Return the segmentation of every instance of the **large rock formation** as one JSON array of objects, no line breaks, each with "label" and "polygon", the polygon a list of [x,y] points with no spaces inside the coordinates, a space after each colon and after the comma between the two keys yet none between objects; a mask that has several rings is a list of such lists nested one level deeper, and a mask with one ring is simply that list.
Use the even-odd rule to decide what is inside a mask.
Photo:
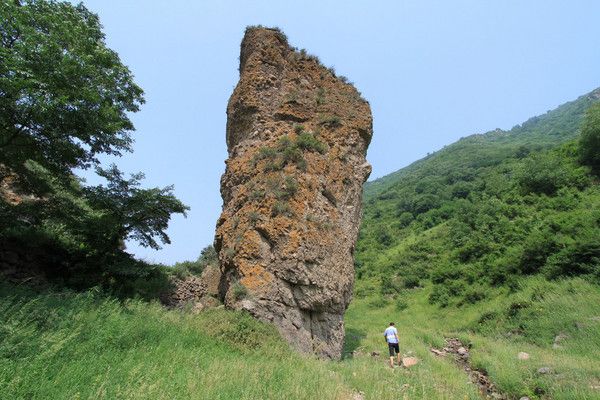
[{"label": "large rock formation", "polygon": [[333,358],[340,358],[344,336],[343,315],[351,298],[354,279],[353,252],[361,218],[361,188],[371,169],[364,157],[372,134],[372,119],[369,105],[353,86],[320,64],[317,58],[290,47],[284,34],[277,29],[249,28],[241,44],[240,79],[228,103],[227,142],[229,158],[220,184],[224,204],[222,214],[217,224],[215,243],[221,268],[220,299],[229,307],[246,310],[259,319],[275,324],[283,336],[297,349]]}]

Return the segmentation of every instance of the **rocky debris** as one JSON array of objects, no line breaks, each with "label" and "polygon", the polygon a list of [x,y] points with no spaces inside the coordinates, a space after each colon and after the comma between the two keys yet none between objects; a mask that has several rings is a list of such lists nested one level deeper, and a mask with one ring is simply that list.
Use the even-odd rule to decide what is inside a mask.
[{"label": "rocky debris", "polygon": [[221,270],[219,297],[227,307],[246,310],[258,319],[273,323],[285,339],[298,350],[330,358],[340,358],[344,339],[343,316],[351,298],[354,279],[353,253],[360,223],[362,186],[372,169],[364,158],[372,133],[372,118],[369,105],[354,87],[320,64],[317,58],[290,47],[284,34],[277,29],[248,28],[241,45],[240,79],[228,103],[227,139],[228,155],[225,172],[221,179],[223,210],[217,224],[215,240]]},{"label": "rocky debris", "polygon": [[191,312],[199,312],[207,308],[215,307],[221,304],[218,298],[218,287],[220,274],[218,266],[208,265],[201,274],[201,276],[189,275],[183,278],[172,278],[170,290],[160,295],[161,302],[166,306],[172,308],[191,308]]},{"label": "rocky debris", "polygon": [[524,360],[528,360],[530,359],[530,355],[528,353],[524,352],[519,352],[517,356],[518,359],[524,361]]},{"label": "rocky debris", "polygon": [[173,278],[171,282],[172,284],[172,289],[165,293],[161,294],[160,299],[163,304],[169,307],[178,308],[182,308],[186,305],[198,301],[203,296],[206,291],[205,285],[202,282],[199,276],[190,275],[182,279],[178,278]]},{"label": "rocky debris", "polygon": [[439,356],[446,356],[447,354],[447,352],[443,350],[439,350],[434,348],[430,348],[430,351],[436,355]]},{"label": "rocky debris", "polygon": [[480,392],[486,399],[508,400],[508,397],[499,391],[496,386],[487,375],[487,371],[472,368],[469,362],[469,357],[470,355],[468,349],[471,346],[466,346],[457,338],[446,338],[446,345],[441,350],[439,349],[431,348],[430,351],[437,356],[445,356],[449,354],[453,356],[456,362],[468,375],[471,381],[478,386]]},{"label": "rocky debris", "polygon": [[402,366],[408,368],[413,366],[419,363],[419,359],[415,357],[403,357],[402,360]]}]

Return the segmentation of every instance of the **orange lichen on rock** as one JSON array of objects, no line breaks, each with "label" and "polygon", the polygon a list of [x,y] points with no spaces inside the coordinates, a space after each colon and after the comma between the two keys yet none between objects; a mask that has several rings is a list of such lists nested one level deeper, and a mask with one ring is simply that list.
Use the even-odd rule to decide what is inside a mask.
[{"label": "orange lichen on rock", "polygon": [[[248,28],[242,42],[240,58],[240,80],[229,101],[226,139],[229,155],[221,182],[223,212],[217,224],[215,242],[221,269],[220,296],[227,306],[248,311],[257,318],[274,323],[285,338],[299,350],[336,358],[340,356],[344,337],[343,315],[350,300],[354,279],[353,252],[360,222],[362,185],[370,173],[370,166],[364,158],[372,133],[372,119],[369,105],[354,87],[320,64],[316,58],[290,47],[285,36],[278,29]],[[231,295],[233,291],[239,292],[239,283],[245,287],[246,296]]]}]

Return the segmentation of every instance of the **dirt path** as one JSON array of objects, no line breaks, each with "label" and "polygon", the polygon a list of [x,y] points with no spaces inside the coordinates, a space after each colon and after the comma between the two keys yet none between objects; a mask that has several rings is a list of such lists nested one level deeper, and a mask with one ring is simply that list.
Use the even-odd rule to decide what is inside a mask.
[{"label": "dirt path", "polygon": [[431,348],[430,351],[439,357],[452,356],[457,364],[467,373],[473,383],[477,385],[482,396],[487,399],[504,400],[508,400],[508,397],[500,392],[494,383],[490,379],[484,370],[473,369],[470,364],[469,358],[470,356],[468,346],[465,346],[458,338],[446,338],[446,345],[441,349]]}]

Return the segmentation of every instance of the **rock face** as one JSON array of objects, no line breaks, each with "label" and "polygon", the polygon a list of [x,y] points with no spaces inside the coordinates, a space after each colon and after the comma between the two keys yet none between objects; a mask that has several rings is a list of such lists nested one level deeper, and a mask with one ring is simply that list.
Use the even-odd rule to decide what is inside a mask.
[{"label": "rock face", "polygon": [[221,183],[224,210],[217,224],[215,247],[218,252],[221,273],[219,290],[221,299],[228,307],[246,310],[259,319],[273,323],[287,340],[298,350],[332,358],[340,358],[344,337],[343,315],[351,298],[354,279],[353,252],[361,218],[361,202],[362,186],[372,169],[364,158],[372,135],[372,118],[369,105],[355,88],[320,64],[317,58],[290,47],[284,34],[277,29],[249,28],[241,44],[240,79],[228,103],[227,142],[229,156]]}]

